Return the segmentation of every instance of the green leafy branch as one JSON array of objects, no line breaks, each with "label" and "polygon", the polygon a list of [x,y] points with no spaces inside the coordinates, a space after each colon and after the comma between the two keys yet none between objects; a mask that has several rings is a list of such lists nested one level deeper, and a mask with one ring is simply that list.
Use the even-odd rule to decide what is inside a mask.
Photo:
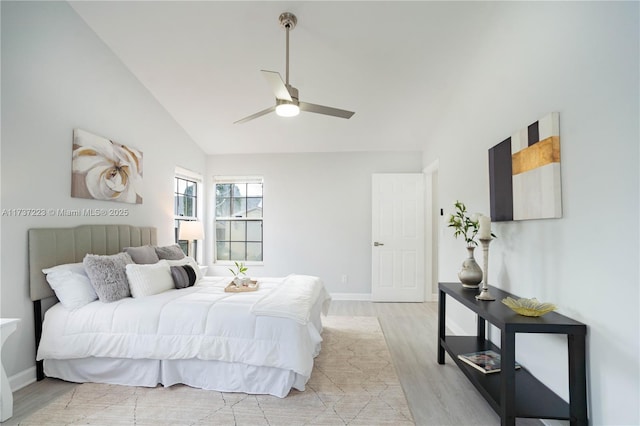
[{"label": "green leafy branch", "polygon": [[467,214],[467,210],[465,204],[459,201],[456,201],[455,205],[455,213],[450,215],[448,227],[454,228],[454,237],[462,236],[467,244],[467,246],[477,246],[476,236],[479,229],[479,222],[475,215],[469,216]]},{"label": "green leafy branch", "polygon": [[244,264],[243,262],[239,262],[235,261],[236,270],[232,269],[233,268],[228,268],[229,271],[235,276],[242,274],[244,274],[248,269]]}]

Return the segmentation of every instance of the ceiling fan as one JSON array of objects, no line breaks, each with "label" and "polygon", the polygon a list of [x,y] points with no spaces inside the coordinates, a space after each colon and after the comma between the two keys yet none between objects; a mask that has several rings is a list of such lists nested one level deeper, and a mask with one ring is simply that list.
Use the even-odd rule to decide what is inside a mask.
[{"label": "ceiling fan", "polygon": [[352,116],[355,112],[299,101],[298,89],[289,84],[289,32],[294,29],[297,22],[297,18],[293,13],[285,12],[279,16],[280,25],[286,30],[286,82],[283,81],[279,73],[274,71],[260,70],[267,81],[276,97],[276,104],[271,107],[234,122],[234,124],[241,124],[259,117],[274,111],[280,116],[289,117],[298,115],[300,110],[348,119]]}]

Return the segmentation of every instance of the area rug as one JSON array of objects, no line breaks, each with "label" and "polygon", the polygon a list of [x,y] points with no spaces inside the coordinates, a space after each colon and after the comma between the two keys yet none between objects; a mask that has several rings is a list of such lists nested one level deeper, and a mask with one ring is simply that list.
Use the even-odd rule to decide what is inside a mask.
[{"label": "area rug", "polygon": [[322,349],[315,361],[314,370],[304,392],[294,390],[285,398],[261,395],[252,395],[201,390],[181,385],[151,388],[86,383],[79,385],[20,423],[20,425],[249,425],[414,425],[407,402],[394,369],[377,317],[349,317],[329,316],[323,318],[324,327]]}]

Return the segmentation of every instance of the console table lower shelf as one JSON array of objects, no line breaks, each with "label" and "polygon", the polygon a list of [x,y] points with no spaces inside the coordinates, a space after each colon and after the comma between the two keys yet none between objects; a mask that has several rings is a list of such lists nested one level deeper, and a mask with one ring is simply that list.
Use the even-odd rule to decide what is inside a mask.
[{"label": "console table lower shelf", "polygon": [[[569,404],[533,376],[524,366],[515,371],[515,409],[516,417],[527,418],[552,419],[570,420]],[[500,354],[500,349],[489,341],[480,341],[474,336],[447,336],[441,340],[441,344],[457,365],[497,413],[500,413],[501,372],[484,374],[457,358],[457,355],[485,350],[493,350]]]},{"label": "console table lower shelf", "polygon": [[[585,339],[587,331],[586,325],[555,312],[548,313],[542,317],[526,317],[518,315],[499,301],[506,297],[518,297],[494,287],[490,291],[497,301],[489,301],[475,300],[476,292],[464,289],[460,283],[439,283],[438,349],[437,360],[439,364],[444,364],[447,353],[500,417],[502,426],[515,425],[516,418],[527,418],[569,420],[572,426],[587,426],[586,355]],[[515,368],[516,333],[561,334],[567,337],[569,403],[565,401],[535,377],[523,365],[520,369]],[[446,296],[451,297],[476,314],[477,318],[477,331],[475,336],[458,336],[446,335]],[[501,371],[485,374],[459,359],[457,355],[475,352],[484,350],[492,350],[501,354]],[[500,329],[500,349],[487,338],[486,330],[487,322]]]}]

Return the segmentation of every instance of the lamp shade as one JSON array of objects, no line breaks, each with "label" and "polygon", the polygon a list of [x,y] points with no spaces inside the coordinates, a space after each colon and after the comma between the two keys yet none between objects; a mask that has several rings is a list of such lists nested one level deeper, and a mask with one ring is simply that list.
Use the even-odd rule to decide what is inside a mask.
[{"label": "lamp shade", "polygon": [[182,240],[192,241],[193,240],[200,240],[204,239],[204,229],[202,221],[181,221],[179,231],[179,239]]}]

